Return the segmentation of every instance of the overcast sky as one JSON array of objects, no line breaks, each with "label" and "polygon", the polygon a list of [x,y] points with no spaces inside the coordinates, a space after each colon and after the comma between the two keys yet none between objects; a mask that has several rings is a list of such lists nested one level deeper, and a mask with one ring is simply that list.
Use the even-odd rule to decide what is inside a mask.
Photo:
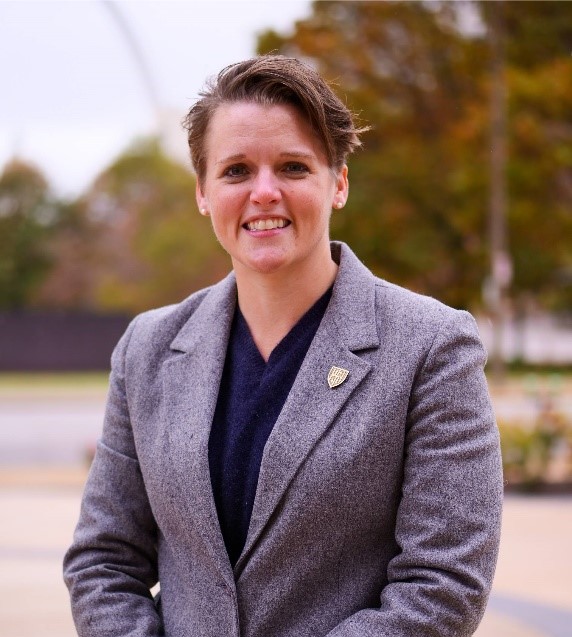
[{"label": "overcast sky", "polygon": [[184,145],[184,134],[177,123],[196,97],[206,78],[230,63],[249,57],[254,53],[256,33],[268,28],[289,32],[296,20],[305,17],[310,12],[310,0],[120,0],[107,4],[102,0],[0,0],[0,168],[14,155],[34,162],[42,169],[58,193],[65,196],[77,195],[134,137],[156,131],[158,118],[135,56],[117,18],[117,11],[127,24],[146,62],[161,107],[163,123],[168,126],[170,144]]}]

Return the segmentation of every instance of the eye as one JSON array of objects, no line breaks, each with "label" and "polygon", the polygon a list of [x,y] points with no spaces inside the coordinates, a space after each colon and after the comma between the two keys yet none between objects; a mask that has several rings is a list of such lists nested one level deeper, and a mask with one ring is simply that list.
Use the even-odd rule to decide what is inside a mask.
[{"label": "eye", "polygon": [[302,176],[309,173],[309,168],[304,164],[300,162],[288,162],[284,167],[284,171],[289,174],[295,176]]},{"label": "eye", "polygon": [[233,164],[225,169],[223,173],[223,177],[235,178],[239,178],[244,176],[248,174],[248,168],[243,164]]}]

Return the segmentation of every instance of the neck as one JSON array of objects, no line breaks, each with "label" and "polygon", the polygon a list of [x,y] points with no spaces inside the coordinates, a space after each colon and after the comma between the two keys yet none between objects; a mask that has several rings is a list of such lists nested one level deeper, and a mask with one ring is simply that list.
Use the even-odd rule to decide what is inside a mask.
[{"label": "neck", "polygon": [[255,343],[264,359],[267,360],[275,346],[280,342],[298,321],[327,290],[334,282],[338,267],[330,258],[329,261],[305,276],[300,273],[287,275],[283,273],[263,274],[250,271],[245,273],[239,268],[235,268],[240,309],[248,325]]}]

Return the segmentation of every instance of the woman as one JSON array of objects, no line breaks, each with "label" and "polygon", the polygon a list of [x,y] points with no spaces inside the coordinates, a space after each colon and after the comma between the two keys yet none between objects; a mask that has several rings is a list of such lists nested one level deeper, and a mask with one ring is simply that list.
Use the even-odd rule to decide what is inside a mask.
[{"label": "woman", "polygon": [[[373,277],[346,245],[328,241],[330,212],[344,207],[348,194],[347,156],[360,142],[349,111],[314,71],[294,59],[266,55],[225,68],[185,119],[196,177],[199,212],[210,216],[217,238],[232,259],[233,272],[219,284],[194,294],[180,304],[143,314],[134,320],[114,352],[105,425],[86,487],[79,524],[64,564],[79,636],[267,637],[470,636],[483,615],[498,549],[502,486],[498,438],[482,369],[486,358],[471,316]],[[162,590],[159,604],[149,591],[158,581]]]}]

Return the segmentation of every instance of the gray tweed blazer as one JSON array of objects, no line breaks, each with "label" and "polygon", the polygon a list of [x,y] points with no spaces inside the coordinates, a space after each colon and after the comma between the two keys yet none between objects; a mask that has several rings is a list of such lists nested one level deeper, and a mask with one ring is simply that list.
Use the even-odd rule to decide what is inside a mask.
[{"label": "gray tweed blazer", "polygon": [[[208,467],[208,441],[236,298],[234,275],[174,306],[145,313],[135,319],[113,353],[109,395],[103,432],[85,490],[80,519],[63,568],[80,637],[412,637],[467,637],[473,634],[484,611],[494,571],[500,532],[502,484],[498,435],[482,369],[486,358],[472,316],[374,277],[344,244],[331,244],[340,266],[331,301],[265,448],[246,545],[234,569],[230,566],[217,520]],[[349,372],[345,381],[331,389],[326,379],[333,365]],[[162,602],[157,607],[148,589],[160,581]]]}]

